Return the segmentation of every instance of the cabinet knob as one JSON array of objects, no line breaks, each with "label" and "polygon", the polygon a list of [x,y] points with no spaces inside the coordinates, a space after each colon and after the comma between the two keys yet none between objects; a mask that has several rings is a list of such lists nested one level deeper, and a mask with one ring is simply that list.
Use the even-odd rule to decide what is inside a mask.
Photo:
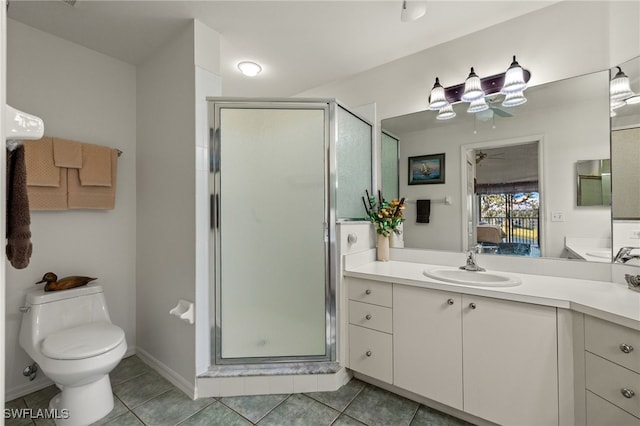
[{"label": "cabinet knob", "polygon": [[368,295],[372,294],[371,293],[371,291],[372,290],[369,289],[365,290],[365,294]]},{"label": "cabinet knob", "polygon": [[621,392],[624,397],[629,399],[633,397],[635,394],[636,393],[632,390],[625,388],[624,388],[620,390],[622,391]]},{"label": "cabinet knob", "polygon": [[450,298],[450,299],[447,300],[447,304],[449,305],[453,305],[454,304],[454,300]]},{"label": "cabinet knob", "polygon": [[477,307],[475,303],[470,303],[469,306],[471,309],[476,309],[476,307]]},{"label": "cabinet knob", "polygon": [[368,320],[371,320],[372,319],[372,315],[370,314],[368,314],[364,317]]},{"label": "cabinet knob", "polygon": [[370,350],[365,353],[365,354],[367,357],[371,357],[372,356],[372,352]]},{"label": "cabinet knob", "polygon": [[357,234],[351,233],[349,235],[348,233],[347,241],[349,244],[353,244],[357,243],[358,239]]},{"label": "cabinet knob", "polygon": [[621,351],[628,354],[634,350],[633,346],[623,343],[619,345],[619,347]]}]

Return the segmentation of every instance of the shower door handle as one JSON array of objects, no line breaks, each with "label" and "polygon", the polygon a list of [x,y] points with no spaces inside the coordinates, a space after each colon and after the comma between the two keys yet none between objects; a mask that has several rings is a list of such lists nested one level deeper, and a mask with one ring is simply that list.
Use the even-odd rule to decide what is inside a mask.
[{"label": "shower door handle", "polygon": [[210,194],[210,225],[211,229],[219,229],[219,194]]}]

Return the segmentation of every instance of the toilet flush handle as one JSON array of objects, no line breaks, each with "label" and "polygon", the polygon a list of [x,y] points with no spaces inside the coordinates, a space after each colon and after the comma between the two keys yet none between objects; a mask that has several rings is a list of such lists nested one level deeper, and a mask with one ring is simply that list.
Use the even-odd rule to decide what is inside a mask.
[{"label": "toilet flush handle", "polygon": [[26,313],[30,311],[31,307],[29,306],[21,306],[23,307],[19,307],[19,311],[23,313]]}]

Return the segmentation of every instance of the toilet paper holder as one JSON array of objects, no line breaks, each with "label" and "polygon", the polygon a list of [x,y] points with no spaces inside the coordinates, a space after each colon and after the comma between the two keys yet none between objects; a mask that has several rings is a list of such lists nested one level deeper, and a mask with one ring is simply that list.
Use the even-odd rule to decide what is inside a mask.
[{"label": "toilet paper holder", "polygon": [[194,313],[195,309],[194,307],[194,303],[186,300],[180,299],[177,306],[176,306],[168,312],[177,317],[190,324],[194,324]]}]

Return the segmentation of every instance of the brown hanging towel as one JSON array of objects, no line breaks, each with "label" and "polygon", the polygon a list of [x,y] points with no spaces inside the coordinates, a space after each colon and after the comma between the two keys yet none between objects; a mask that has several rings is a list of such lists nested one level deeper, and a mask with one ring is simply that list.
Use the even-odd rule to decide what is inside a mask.
[{"label": "brown hanging towel", "polygon": [[32,245],[31,241],[29,204],[27,192],[27,185],[24,146],[20,145],[13,151],[7,150],[6,226],[6,236],[7,240],[6,253],[8,259],[13,267],[17,269],[22,269],[28,266],[32,252]]}]

